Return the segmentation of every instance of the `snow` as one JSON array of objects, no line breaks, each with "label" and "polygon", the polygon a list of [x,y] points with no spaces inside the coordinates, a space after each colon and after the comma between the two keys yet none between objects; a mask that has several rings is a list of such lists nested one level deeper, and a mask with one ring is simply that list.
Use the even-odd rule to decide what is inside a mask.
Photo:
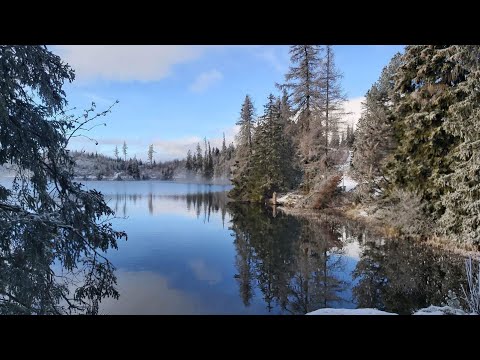
[{"label": "snow", "polygon": [[[324,308],[318,310],[307,313],[306,315],[399,315],[397,314],[383,311],[373,308],[348,309],[338,308]],[[431,306],[416,311],[412,315],[469,315],[462,310],[447,306],[440,307],[431,305]]]},{"label": "snow", "polygon": [[293,207],[299,200],[303,199],[303,195],[295,194],[291,193],[287,193],[287,194],[278,198],[277,199],[277,204],[289,207]]},{"label": "snow", "polygon": [[320,309],[312,312],[310,312],[305,315],[397,315],[397,314],[381,311],[377,309],[372,308],[350,309],[341,309],[329,308]]},{"label": "snow", "polygon": [[358,184],[358,182],[353,179],[349,176],[347,174],[350,169],[350,165],[353,152],[353,151],[349,150],[348,156],[346,160],[343,164],[338,167],[339,170],[343,172],[343,174],[342,178],[340,182],[340,186],[343,187],[346,192],[353,190]]},{"label": "snow", "polygon": [[427,308],[426,308],[421,309],[417,311],[412,315],[468,315],[462,310],[458,309],[447,306],[440,307],[431,305]]},{"label": "snow", "polygon": [[353,179],[349,176],[345,174],[344,174],[340,183],[341,185],[345,187],[344,190],[345,191],[347,192],[353,190],[358,184],[358,182]]}]

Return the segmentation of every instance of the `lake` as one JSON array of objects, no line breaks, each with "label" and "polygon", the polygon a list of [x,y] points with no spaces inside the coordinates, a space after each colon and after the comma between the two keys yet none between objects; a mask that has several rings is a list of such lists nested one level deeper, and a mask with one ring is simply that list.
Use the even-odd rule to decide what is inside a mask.
[{"label": "lake", "polygon": [[464,283],[464,264],[460,257],[412,241],[387,239],[375,235],[358,223],[329,215],[321,215],[309,218],[286,215],[280,211],[267,208],[227,203],[226,193],[230,186],[186,184],[172,182],[150,181],[96,182],[86,182],[87,187],[101,191],[119,218],[113,220],[115,227],[128,232],[128,240],[119,240],[118,250],[110,250],[106,254],[115,267],[120,296],[118,300],[110,298],[103,299],[100,308],[101,314],[301,314],[325,307],[340,307],[345,308],[368,307],[405,314],[431,304],[441,305],[450,289],[461,295],[460,285]]}]

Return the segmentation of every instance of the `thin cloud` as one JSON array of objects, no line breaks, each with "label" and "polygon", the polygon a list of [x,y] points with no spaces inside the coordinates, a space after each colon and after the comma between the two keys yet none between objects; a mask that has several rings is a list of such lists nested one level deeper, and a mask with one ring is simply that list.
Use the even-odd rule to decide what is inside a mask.
[{"label": "thin cloud", "polygon": [[189,88],[192,92],[200,93],[206,91],[210,87],[217,83],[223,79],[223,74],[217,70],[215,69],[209,71],[201,73],[194,81]]},{"label": "thin cloud", "polygon": [[285,61],[281,59],[274,46],[263,46],[259,49],[255,49],[255,55],[262,59],[271,65],[274,69],[283,74],[288,70],[288,59]]},{"label": "thin cloud", "polygon": [[81,94],[89,100],[89,101],[94,102],[97,104],[107,105],[109,106],[116,102],[115,101],[115,100],[103,97],[100,96],[89,92],[85,92]]},{"label": "thin cloud", "polygon": [[172,67],[177,64],[188,63],[200,57],[205,52],[206,46],[174,45],[62,45],[57,45],[51,49],[56,52],[75,69],[76,77],[79,82],[86,82],[99,79],[128,82],[135,81],[147,82],[160,80],[172,74]]}]

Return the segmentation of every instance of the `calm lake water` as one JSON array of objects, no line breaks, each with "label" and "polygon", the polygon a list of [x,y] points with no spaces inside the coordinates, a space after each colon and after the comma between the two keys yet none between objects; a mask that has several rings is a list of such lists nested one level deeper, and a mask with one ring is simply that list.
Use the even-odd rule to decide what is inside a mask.
[{"label": "calm lake water", "polygon": [[345,308],[370,307],[406,314],[431,304],[441,305],[449,289],[460,293],[459,288],[464,278],[463,259],[410,241],[387,240],[374,235],[357,223],[326,215],[313,218],[294,217],[260,207],[226,204],[226,192],[230,187],[163,182],[91,182],[86,185],[101,191],[121,219],[114,219],[115,228],[128,232],[128,241],[120,240],[118,250],[111,250],[106,254],[116,268],[120,299],[103,299],[99,312],[105,314],[301,314],[325,307],[341,307]]}]

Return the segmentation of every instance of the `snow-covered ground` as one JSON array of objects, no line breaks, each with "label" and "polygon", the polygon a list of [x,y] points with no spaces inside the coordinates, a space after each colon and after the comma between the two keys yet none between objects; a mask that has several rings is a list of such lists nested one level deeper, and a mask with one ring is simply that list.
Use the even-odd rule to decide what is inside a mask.
[{"label": "snow-covered ground", "polygon": [[352,309],[339,309],[329,308],[320,309],[306,314],[307,315],[397,315],[397,314],[381,311],[377,309],[372,308]]},{"label": "snow-covered ground", "polygon": [[358,182],[353,179],[348,175],[347,175],[350,170],[350,165],[352,157],[353,152],[349,150],[349,153],[345,163],[339,166],[339,170],[343,172],[343,176],[340,183],[340,186],[344,187],[344,191],[350,191],[354,189],[358,184]]},{"label": "snow-covered ground", "polygon": [[[321,309],[307,313],[306,315],[398,315],[398,314],[381,311],[377,309],[373,308],[347,309],[323,308],[325,309]],[[426,308],[420,309],[413,313],[413,315],[469,315],[462,310],[454,308],[447,306],[440,307],[432,305]]]},{"label": "snow-covered ground", "polygon": [[343,186],[345,191],[347,192],[352,190],[359,184],[356,181],[346,174],[344,172],[342,179],[340,183],[340,186]]}]

